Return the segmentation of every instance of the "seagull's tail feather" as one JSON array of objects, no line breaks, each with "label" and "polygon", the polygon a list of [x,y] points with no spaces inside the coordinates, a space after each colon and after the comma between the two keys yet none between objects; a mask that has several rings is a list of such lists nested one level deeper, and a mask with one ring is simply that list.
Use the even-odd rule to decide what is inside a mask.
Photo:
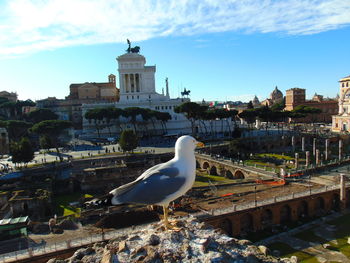
[{"label": "seagull's tail feather", "polygon": [[109,194],[96,198],[93,199],[84,203],[84,207],[87,209],[93,209],[110,206],[114,205],[112,203],[113,194],[112,196],[112,194]]}]

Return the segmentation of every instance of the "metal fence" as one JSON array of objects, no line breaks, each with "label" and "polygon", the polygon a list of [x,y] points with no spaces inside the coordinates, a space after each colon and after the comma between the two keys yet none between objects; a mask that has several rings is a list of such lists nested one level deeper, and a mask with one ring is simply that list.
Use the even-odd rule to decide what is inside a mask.
[{"label": "metal fence", "polygon": [[294,193],[282,196],[276,196],[272,198],[261,200],[256,200],[248,202],[241,204],[234,204],[230,207],[213,209],[209,211],[203,211],[196,214],[198,218],[204,217],[221,215],[245,210],[252,208],[261,207],[267,205],[276,203],[288,200],[291,200],[296,198],[309,196],[315,194],[322,193],[334,190],[339,189],[339,185],[332,185],[326,186],[320,188],[312,189],[310,186],[310,189],[306,191]]},{"label": "metal fence", "polygon": [[3,254],[0,254],[0,262],[15,262],[18,260],[29,258],[59,251],[62,251],[71,248],[75,248],[94,243],[103,241],[108,240],[116,236],[121,231],[115,230],[117,231],[111,231],[102,233],[79,238],[68,240],[64,242],[56,242],[52,244],[47,244],[41,245],[39,244],[35,246],[30,247],[26,249]]}]

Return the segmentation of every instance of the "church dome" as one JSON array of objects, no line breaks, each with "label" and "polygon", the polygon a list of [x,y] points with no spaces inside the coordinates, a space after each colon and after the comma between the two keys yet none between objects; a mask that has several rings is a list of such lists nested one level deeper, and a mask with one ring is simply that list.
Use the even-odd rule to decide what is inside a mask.
[{"label": "church dome", "polygon": [[283,99],[283,93],[279,90],[277,86],[276,86],[272,93],[270,95],[270,99],[274,101],[280,100]]},{"label": "church dome", "polygon": [[254,106],[255,105],[259,105],[260,103],[260,102],[257,96],[255,96],[252,102]]}]

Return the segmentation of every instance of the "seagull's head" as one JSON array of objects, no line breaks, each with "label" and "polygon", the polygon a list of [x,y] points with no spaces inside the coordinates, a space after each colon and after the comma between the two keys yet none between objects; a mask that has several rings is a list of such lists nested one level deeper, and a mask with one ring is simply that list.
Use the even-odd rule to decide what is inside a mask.
[{"label": "seagull's head", "polygon": [[186,135],[185,136],[181,136],[181,137],[177,139],[175,146],[175,151],[176,155],[182,155],[193,154],[196,147],[203,147],[204,145],[203,143],[198,141],[194,138],[192,136]]}]

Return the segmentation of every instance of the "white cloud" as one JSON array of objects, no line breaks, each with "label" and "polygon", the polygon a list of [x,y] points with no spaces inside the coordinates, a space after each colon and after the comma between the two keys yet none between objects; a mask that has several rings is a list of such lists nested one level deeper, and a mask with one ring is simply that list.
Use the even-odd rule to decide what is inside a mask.
[{"label": "white cloud", "polygon": [[155,37],[174,35],[193,35],[203,33],[234,31],[241,31],[249,33],[257,32],[261,33],[276,32],[293,35],[308,34],[313,34],[342,27],[350,24],[350,0],[215,0],[73,0],[8,0],[0,4],[0,56],[16,55],[74,45],[119,42],[124,42],[127,37],[137,42]]}]

